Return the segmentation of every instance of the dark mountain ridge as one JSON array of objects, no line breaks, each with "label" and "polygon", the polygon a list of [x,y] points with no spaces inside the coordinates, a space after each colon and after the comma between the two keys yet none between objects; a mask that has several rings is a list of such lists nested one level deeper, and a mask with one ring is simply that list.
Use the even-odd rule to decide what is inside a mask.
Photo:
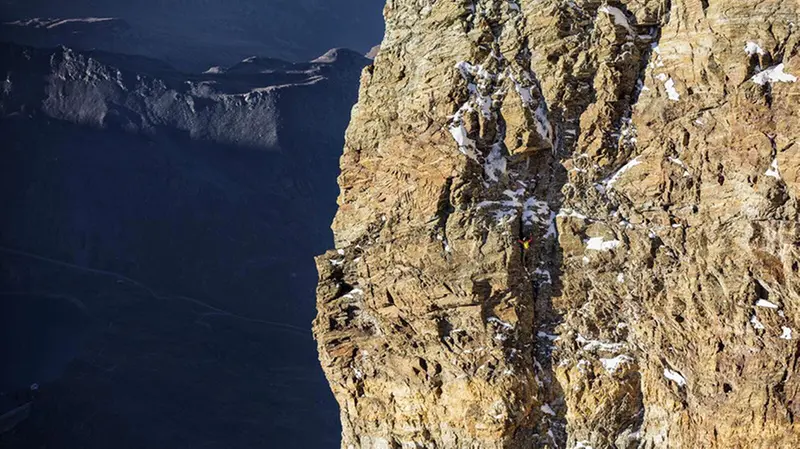
[{"label": "dark mountain ridge", "polygon": [[[188,74],[176,71],[160,61],[140,56],[122,55],[99,51],[79,52],[63,47],[53,51],[44,51],[12,44],[0,44],[0,70],[6,73],[2,107],[6,115],[22,109],[38,111],[52,118],[104,128],[117,128],[133,132],[155,133],[162,128],[187,132],[191,138],[271,150],[279,149],[279,128],[291,132],[294,127],[326,119],[330,109],[343,100],[336,90],[328,92],[329,83],[347,83],[369,61],[349,49],[332,51],[311,63],[288,63],[271,59],[271,70],[253,70],[260,59],[250,58],[228,69],[220,69],[216,73]],[[304,116],[298,123],[292,120],[300,105]],[[47,74],[43,76],[29,76],[35,73]]]}]

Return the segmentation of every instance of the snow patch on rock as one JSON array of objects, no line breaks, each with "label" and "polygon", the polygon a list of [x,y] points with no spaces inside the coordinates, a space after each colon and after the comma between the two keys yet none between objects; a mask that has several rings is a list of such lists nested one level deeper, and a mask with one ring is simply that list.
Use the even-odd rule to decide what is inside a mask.
[{"label": "snow patch on rock", "polygon": [[674,382],[680,386],[685,386],[686,382],[685,378],[678,372],[667,368],[665,368],[664,373],[664,377]]},{"label": "snow patch on rock", "polygon": [[620,246],[621,242],[618,240],[606,240],[602,237],[594,237],[586,241],[587,249],[591,250],[602,251],[608,251],[616,248]]},{"label": "snow patch on rock", "polygon": [[768,83],[784,82],[791,83],[798,81],[796,77],[784,71],[785,67],[783,63],[766,69],[753,76],[750,81],[762,86]]},{"label": "snow patch on rock", "polygon": [[622,365],[633,362],[632,358],[626,355],[619,355],[613,358],[603,358],[599,359],[605,370],[609,372],[610,374],[614,374]]},{"label": "snow patch on rock", "polygon": [[760,55],[764,55],[765,53],[763,49],[756,43],[751,41],[748,41],[745,46],[744,49],[745,53],[749,56],[752,56],[757,54]]},{"label": "snow patch on rock", "polygon": [[614,19],[615,24],[624,28],[632,35],[636,34],[623,11],[616,7],[608,5],[602,5],[598,10],[599,12],[603,12],[607,14]]},{"label": "snow patch on rock", "polygon": [[777,309],[780,307],[779,306],[769,301],[763,299],[759,299],[755,304],[756,307],[768,308],[773,309]]},{"label": "snow patch on rock", "polygon": [[769,168],[764,174],[764,175],[768,177],[772,177],[776,179],[781,180],[780,171],[779,172],[778,162],[777,158],[775,159],[774,159]]},{"label": "snow patch on rock", "polygon": [[680,101],[680,96],[678,92],[675,88],[675,82],[671,77],[665,81],[664,85],[668,95],[668,98],[672,101]]}]

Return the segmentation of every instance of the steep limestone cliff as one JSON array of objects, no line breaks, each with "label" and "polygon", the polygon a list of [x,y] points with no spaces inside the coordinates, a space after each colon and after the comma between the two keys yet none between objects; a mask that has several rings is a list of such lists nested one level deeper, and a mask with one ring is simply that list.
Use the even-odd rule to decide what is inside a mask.
[{"label": "steep limestone cliff", "polygon": [[634,0],[606,2],[579,0],[389,0],[384,12],[388,29],[374,64],[364,71],[341,162],[339,210],[333,225],[337,249],[319,257],[318,316],[314,324],[321,362],[341,409],[344,448],[800,448],[800,228],[797,223],[800,182],[800,32],[800,5],[794,0]]}]

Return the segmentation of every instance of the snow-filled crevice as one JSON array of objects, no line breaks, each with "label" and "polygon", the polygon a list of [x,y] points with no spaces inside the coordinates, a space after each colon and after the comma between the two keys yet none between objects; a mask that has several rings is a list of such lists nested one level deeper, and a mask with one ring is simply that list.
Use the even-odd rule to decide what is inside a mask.
[{"label": "snow-filled crevice", "polygon": [[[549,121],[546,103],[542,97],[534,74],[528,70],[516,76],[504,57],[493,52],[486,64],[475,64],[465,61],[458,62],[455,67],[467,84],[468,98],[450,118],[449,130],[460,151],[470,159],[482,166],[486,180],[493,183],[499,182],[503,176],[508,175],[508,151],[505,145],[506,129],[500,109],[508,91],[503,85],[510,81],[513,85],[516,93],[533,118],[535,130],[539,137],[552,147],[554,139],[553,127]],[[493,142],[481,144],[476,136],[477,130],[468,130],[467,123],[469,114],[477,114],[484,126],[495,126]]]},{"label": "snow-filled crevice", "polygon": [[454,112],[446,124],[459,152],[465,155],[463,178],[457,182],[471,188],[465,210],[474,220],[475,228],[488,239],[497,239],[504,242],[509,275],[514,277],[514,289],[506,293],[518,305],[522,317],[536,308],[535,321],[514,322],[519,329],[508,327],[497,315],[487,318],[492,344],[531,357],[533,364],[533,379],[541,389],[533,412],[538,416],[531,430],[535,435],[532,445],[563,447],[566,440],[563,401],[551,357],[557,336],[553,331],[559,317],[548,300],[559,281],[556,216],[560,208],[563,165],[559,161],[558,113],[551,113],[532,63],[535,54],[524,37],[525,17],[533,6],[530,2],[485,0],[476,0],[468,13],[472,31],[482,30],[482,46],[461,61],[453,60],[453,74],[458,83]]},{"label": "snow-filled crevice", "polygon": [[[536,76],[530,68],[530,51],[525,47],[511,60],[502,54],[500,42],[503,27],[520,26],[523,19],[518,3],[509,4],[508,12],[512,20],[497,24],[493,29],[494,45],[490,46],[480,62],[458,61],[454,67],[466,85],[466,99],[449,119],[448,129],[458,148],[471,162],[480,165],[482,174],[480,181],[484,186],[486,194],[477,205],[477,209],[483,211],[495,226],[504,226],[516,221],[529,232],[539,226],[547,238],[555,237],[554,213],[548,204],[547,198],[540,198],[534,194],[537,184],[528,171],[529,161],[523,156],[511,156],[505,142],[507,135],[506,122],[502,112],[503,102],[511,95],[517,96],[525,111],[530,129],[547,146],[555,148],[556,134],[549,118],[549,112]],[[471,15],[480,16],[486,11],[485,2],[477,2]]]}]

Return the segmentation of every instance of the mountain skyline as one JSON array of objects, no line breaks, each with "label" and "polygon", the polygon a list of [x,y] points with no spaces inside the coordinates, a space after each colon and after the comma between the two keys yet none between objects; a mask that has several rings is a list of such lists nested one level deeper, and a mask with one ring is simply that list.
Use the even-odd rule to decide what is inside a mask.
[{"label": "mountain skyline", "polygon": [[143,0],[135,2],[88,0],[77,0],[68,2],[4,0],[0,5],[0,39],[40,47],[64,45],[83,50],[93,49],[146,56],[163,60],[181,70],[202,71],[215,65],[230,65],[250,56],[272,57],[293,62],[308,61],[335,47],[348,48],[363,54],[379,43],[383,34],[382,1],[374,0],[361,1],[353,0],[324,1],[314,0],[287,1],[275,0],[260,1],[246,0],[193,0],[173,1]]}]

